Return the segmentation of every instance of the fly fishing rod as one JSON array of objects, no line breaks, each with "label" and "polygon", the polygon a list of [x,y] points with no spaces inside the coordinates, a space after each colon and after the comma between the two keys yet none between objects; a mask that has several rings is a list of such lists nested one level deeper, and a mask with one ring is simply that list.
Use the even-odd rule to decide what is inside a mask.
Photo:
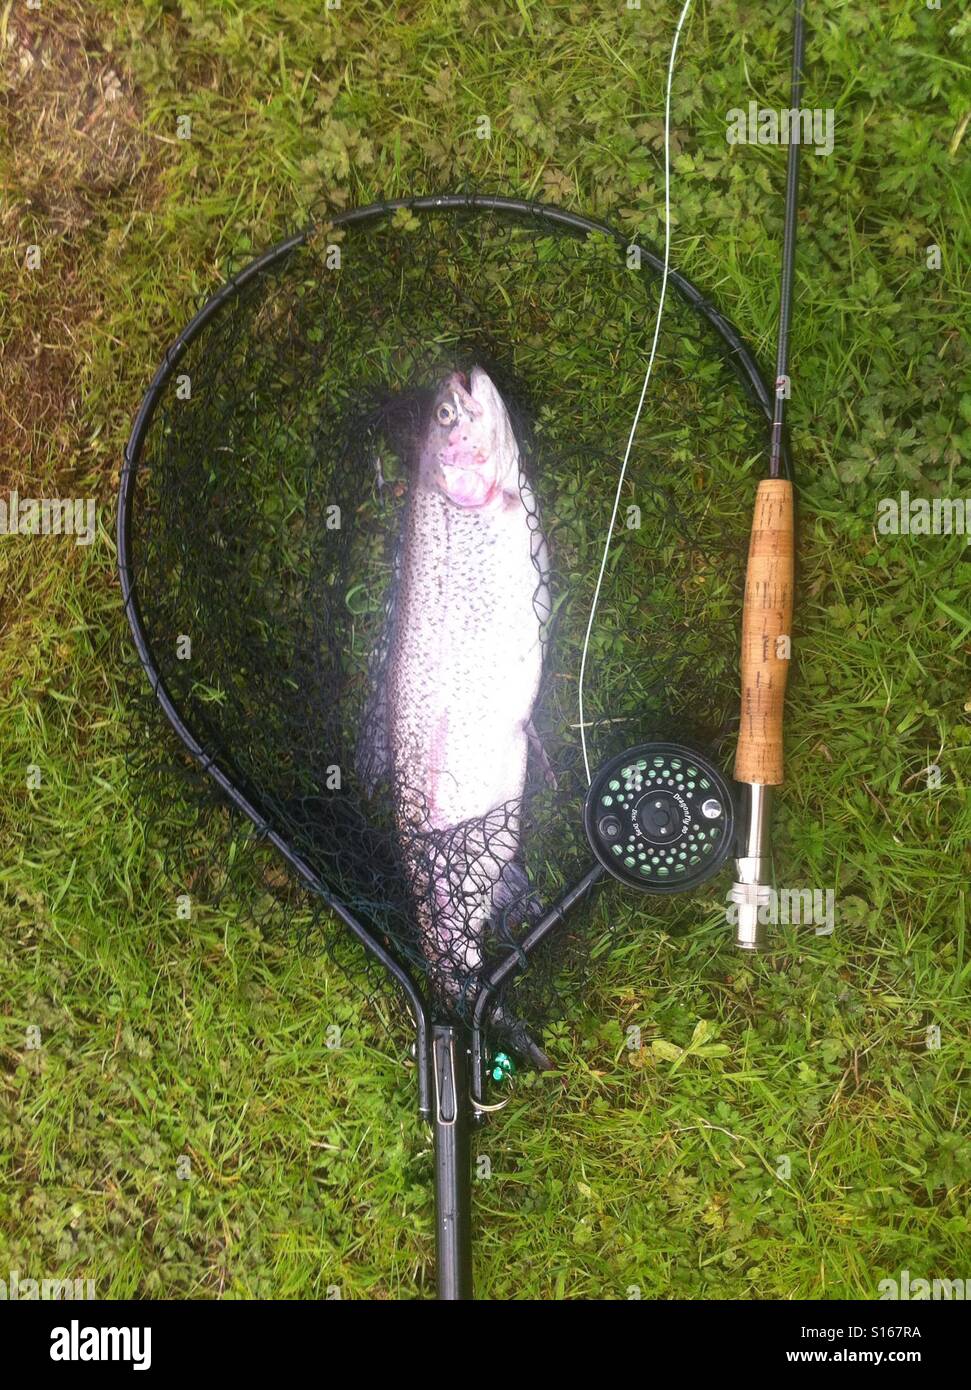
[{"label": "fly fishing rod", "polygon": [[[765,908],[772,898],[770,834],[772,789],[784,781],[783,729],[785,692],[790,658],[794,578],[794,501],[792,480],[780,476],[783,447],[785,401],[789,398],[788,349],[797,225],[800,143],[789,133],[776,375],[768,476],[758,484],[744,593],[741,651],[741,712],[734,776],[744,795],[732,898],[737,910],[735,944],[743,950],[758,950],[766,944]],[[795,0],[790,110],[800,111],[805,37],[803,0]]]},{"label": "fly fishing rod", "polygon": [[[647,743],[630,749],[592,774],[584,811],[584,828],[599,865],[566,893],[484,979],[473,1016],[470,1084],[478,1121],[492,1108],[483,1102],[486,1053],[483,1030],[497,991],[526,966],[528,956],[560,927],[571,907],[607,874],[632,887],[659,894],[690,890],[711,878],[734,852],[736,878],[729,895],[736,909],[735,946],[756,951],[766,946],[765,909],[772,894],[770,835],[772,787],[782,785],[784,702],[791,646],[794,579],[794,488],[790,473],[784,414],[790,387],[787,373],[798,207],[800,144],[789,131],[775,384],[771,408],[768,472],[756,492],[744,591],[740,656],[740,726],[731,789],[712,760],[696,749],[681,744]],[[800,110],[805,43],[804,0],[794,0],[791,111]],[[679,19],[674,51],[688,5]],[[643,391],[631,435],[636,429],[644,395]]]}]

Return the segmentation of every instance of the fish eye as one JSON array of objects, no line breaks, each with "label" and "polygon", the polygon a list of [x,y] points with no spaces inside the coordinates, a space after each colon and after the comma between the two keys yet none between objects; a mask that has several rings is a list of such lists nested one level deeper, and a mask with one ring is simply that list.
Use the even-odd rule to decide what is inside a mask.
[{"label": "fish eye", "polygon": [[442,402],[437,408],[435,413],[438,423],[443,426],[453,424],[457,418],[457,413],[454,407],[446,402]]}]

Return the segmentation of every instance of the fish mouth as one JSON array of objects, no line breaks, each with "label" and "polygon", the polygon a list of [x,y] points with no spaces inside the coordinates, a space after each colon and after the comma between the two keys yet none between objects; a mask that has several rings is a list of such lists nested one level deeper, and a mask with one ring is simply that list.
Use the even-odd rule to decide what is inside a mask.
[{"label": "fish mouth", "polygon": [[440,461],[441,489],[448,499],[456,505],[466,509],[486,507],[492,503],[498,495],[500,490],[497,480],[474,465],[448,464]]},{"label": "fish mouth", "polygon": [[491,506],[501,494],[502,488],[497,472],[495,459],[491,457],[483,439],[481,421],[490,404],[490,393],[495,394],[489,378],[481,368],[474,366],[469,375],[460,370],[454,370],[441,382],[441,396],[451,396],[457,413],[457,419],[448,434],[448,441],[437,453],[437,486],[446,498],[459,508],[474,509]]},{"label": "fish mouth", "polygon": [[473,368],[471,383],[464,372],[456,370],[447,379],[444,388],[452,393],[459,417],[449,435],[449,441],[439,455],[440,486],[444,494],[457,506],[468,509],[488,506],[495,498],[499,489],[489,457],[477,443],[474,430],[470,438],[468,431],[471,425],[484,414],[485,406],[475,395],[478,368]]}]

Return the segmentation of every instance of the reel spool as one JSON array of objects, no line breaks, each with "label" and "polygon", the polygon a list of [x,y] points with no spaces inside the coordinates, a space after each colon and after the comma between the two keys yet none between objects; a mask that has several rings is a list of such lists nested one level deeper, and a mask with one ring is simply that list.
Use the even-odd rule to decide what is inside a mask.
[{"label": "reel spool", "polygon": [[734,849],[735,805],[730,785],[709,757],[683,744],[656,742],[635,746],[611,760],[595,774],[584,805],[584,825],[591,846],[602,867],[623,883],[647,892],[662,894],[690,891],[715,875]]}]

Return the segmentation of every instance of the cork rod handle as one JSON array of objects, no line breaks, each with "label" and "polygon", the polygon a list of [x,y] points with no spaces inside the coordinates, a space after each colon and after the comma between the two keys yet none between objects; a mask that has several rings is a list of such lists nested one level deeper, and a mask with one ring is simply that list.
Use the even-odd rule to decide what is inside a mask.
[{"label": "cork rod handle", "polygon": [[771,477],[759,483],[755,506],[744,595],[741,654],[741,719],[734,771],[736,782],[778,785],[784,781],[783,742],[784,700],[790,652],[794,572],[793,489],[790,481]]}]

